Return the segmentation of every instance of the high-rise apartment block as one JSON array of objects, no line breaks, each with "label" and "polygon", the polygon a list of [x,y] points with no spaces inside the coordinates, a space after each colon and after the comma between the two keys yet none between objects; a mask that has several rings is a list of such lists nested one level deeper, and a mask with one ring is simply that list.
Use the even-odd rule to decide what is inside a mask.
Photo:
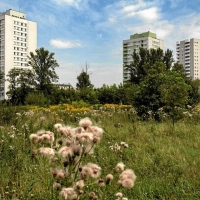
[{"label": "high-rise apartment block", "polygon": [[[26,14],[21,12],[15,11],[10,9],[3,13],[0,13],[0,69],[5,75],[5,79],[10,69],[14,68],[28,68],[27,64],[28,60],[27,61],[27,56],[30,52],[34,52],[37,48],[37,26],[36,22],[26,20]],[[8,85],[10,84],[6,81],[2,86],[3,90],[0,91],[0,100],[7,99],[6,93],[8,90]]]},{"label": "high-rise apartment block", "polygon": [[200,39],[193,38],[191,39],[187,39],[182,41],[178,41],[176,44],[176,48],[177,62],[183,65],[185,69],[187,78],[188,77],[192,77],[193,81],[195,79],[200,79]]},{"label": "high-rise apartment block", "polygon": [[130,39],[126,40],[123,40],[123,81],[124,83],[128,81],[130,78],[130,74],[126,66],[130,64],[131,64],[132,60],[133,62],[132,55],[135,50],[138,54],[139,50],[139,48],[151,49],[151,48],[155,49],[159,48],[162,49],[164,48],[164,44],[163,40],[157,39],[156,34],[148,31],[149,32],[146,32],[139,34],[138,33],[130,36]]}]

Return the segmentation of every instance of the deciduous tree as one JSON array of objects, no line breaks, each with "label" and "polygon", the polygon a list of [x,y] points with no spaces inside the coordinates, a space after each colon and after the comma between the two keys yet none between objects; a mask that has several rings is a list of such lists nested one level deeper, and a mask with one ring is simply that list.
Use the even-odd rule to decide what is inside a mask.
[{"label": "deciduous tree", "polygon": [[7,93],[8,97],[10,100],[12,104],[24,104],[26,96],[29,92],[34,90],[34,81],[35,79],[33,74],[31,70],[30,69],[16,68],[12,68],[8,73],[8,77],[7,81],[10,83],[9,86],[9,90]]},{"label": "deciduous tree", "polygon": [[50,94],[50,92],[52,84],[58,81],[58,76],[56,73],[55,68],[59,66],[57,62],[54,58],[54,53],[50,53],[47,49],[46,51],[43,47],[39,49],[37,49],[35,50],[35,54],[32,52],[31,51],[29,57],[28,55],[29,62],[28,60],[28,65],[32,67],[33,75],[34,73],[35,79],[36,89],[40,90],[41,91],[45,94]]},{"label": "deciduous tree", "polygon": [[87,88],[92,89],[93,87],[92,83],[91,85],[90,77],[88,73],[89,66],[87,62],[86,61],[85,68],[82,68],[82,70],[79,76],[77,76],[78,83],[76,85],[77,89],[81,90]]}]

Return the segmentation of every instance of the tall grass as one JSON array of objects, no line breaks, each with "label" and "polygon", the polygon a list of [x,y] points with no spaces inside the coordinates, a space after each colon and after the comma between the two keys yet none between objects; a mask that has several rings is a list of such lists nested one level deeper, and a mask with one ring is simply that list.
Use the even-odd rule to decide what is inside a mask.
[{"label": "tall grass", "polygon": [[[114,179],[111,184],[99,187],[91,182],[88,186],[83,189],[85,193],[80,199],[89,199],[87,194],[92,191],[96,193],[100,199],[113,200],[118,198],[114,195],[118,192],[122,192],[123,196],[130,200],[141,199],[200,199],[200,175],[199,171],[200,161],[199,157],[200,147],[200,129],[199,118],[197,115],[193,117],[186,117],[176,123],[173,132],[169,121],[158,123],[152,120],[148,122],[137,121],[137,117],[132,109],[120,108],[119,109],[107,106],[94,110],[83,109],[81,112],[64,109],[32,109],[35,111],[10,107],[5,108],[1,108],[0,141],[0,199],[38,199],[42,200],[59,198],[59,191],[53,190],[54,177],[52,175],[50,169],[52,165],[47,158],[39,156],[34,157],[31,153],[34,147],[29,138],[30,134],[34,133],[42,129],[54,132],[56,139],[59,137],[54,127],[55,123],[77,127],[80,120],[85,117],[89,117],[95,125],[102,128],[104,132],[101,142],[97,144],[93,154],[88,155],[83,162],[90,162],[98,164],[102,169],[101,177],[105,180],[106,175],[110,173],[114,174]],[[115,167],[118,162],[123,162],[126,168],[134,170],[137,177],[134,187],[130,189],[120,187],[117,183],[119,175],[115,171]],[[123,147],[123,142],[128,144],[127,148]]]}]

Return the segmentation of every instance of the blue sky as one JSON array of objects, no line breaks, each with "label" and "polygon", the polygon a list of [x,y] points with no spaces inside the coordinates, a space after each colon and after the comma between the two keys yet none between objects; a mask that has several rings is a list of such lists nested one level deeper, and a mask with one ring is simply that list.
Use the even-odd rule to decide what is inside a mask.
[{"label": "blue sky", "polygon": [[115,0],[0,0],[0,12],[4,12],[9,9],[17,10],[26,13],[27,19],[37,22],[38,28],[38,48],[43,47],[51,52],[55,52],[55,57],[60,67],[56,70],[59,77],[59,83],[69,83],[75,86],[77,82],[77,78],[87,61],[89,68],[90,78],[95,87],[100,87],[104,84],[109,85],[122,83],[122,46],[123,40],[129,39],[130,35],[150,31],[156,33],[158,39],[164,40],[164,48],[172,50],[175,58],[176,42],[190,38],[200,38],[200,6],[199,1],[195,0]]}]

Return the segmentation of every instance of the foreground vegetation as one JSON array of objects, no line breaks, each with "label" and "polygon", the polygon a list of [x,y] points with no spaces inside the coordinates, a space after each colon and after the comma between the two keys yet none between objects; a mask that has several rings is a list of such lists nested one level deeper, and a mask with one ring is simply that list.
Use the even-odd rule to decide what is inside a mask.
[{"label": "foreground vegetation", "polygon": [[[151,118],[147,121],[143,122],[138,120],[135,110],[129,106],[123,106],[111,105],[87,107],[78,108],[79,107],[65,104],[46,108],[38,107],[5,107],[1,106],[0,119],[0,172],[1,176],[0,185],[0,199],[38,199],[42,200],[59,198],[59,191],[53,189],[55,178],[51,173],[52,163],[48,158],[33,154],[34,149],[49,145],[45,144],[37,144],[37,148],[30,140],[30,135],[41,130],[52,131],[55,135],[55,141],[53,145],[56,145],[60,136],[53,125],[58,123],[68,126],[77,127],[82,118],[89,117],[93,124],[103,129],[104,132],[100,142],[95,145],[94,153],[88,155],[82,159],[81,166],[89,162],[94,163],[101,167],[102,172],[100,177],[106,185],[101,187],[91,180],[85,184],[83,188],[84,194],[78,199],[93,199],[87,195],[91,192],[95,192],[99,199],[123,199],[120,197],[116,197],[116,193],[122,193],[124,199],[199,199],[200,197],[200,178],[199,169],[200,161],[199,157],[200,147],[200,120],[198,111],[193,111],[185,112],[185,116],[172,126],[171,118],[167,119],[167,116],[163,116],[162,120],[159,124]],[[121,162],[124,163],[126,169],[133,169],[137,177],[134,186],[130,188],[122,187],[117,183],[119,176],[115,169],[116,165]],[[114,178],[110,184],[106,184],[106,174],[113,174]],[[69,184],[64,187],[71,187]],[[68,178],[65,178],[67,184]]]}]

